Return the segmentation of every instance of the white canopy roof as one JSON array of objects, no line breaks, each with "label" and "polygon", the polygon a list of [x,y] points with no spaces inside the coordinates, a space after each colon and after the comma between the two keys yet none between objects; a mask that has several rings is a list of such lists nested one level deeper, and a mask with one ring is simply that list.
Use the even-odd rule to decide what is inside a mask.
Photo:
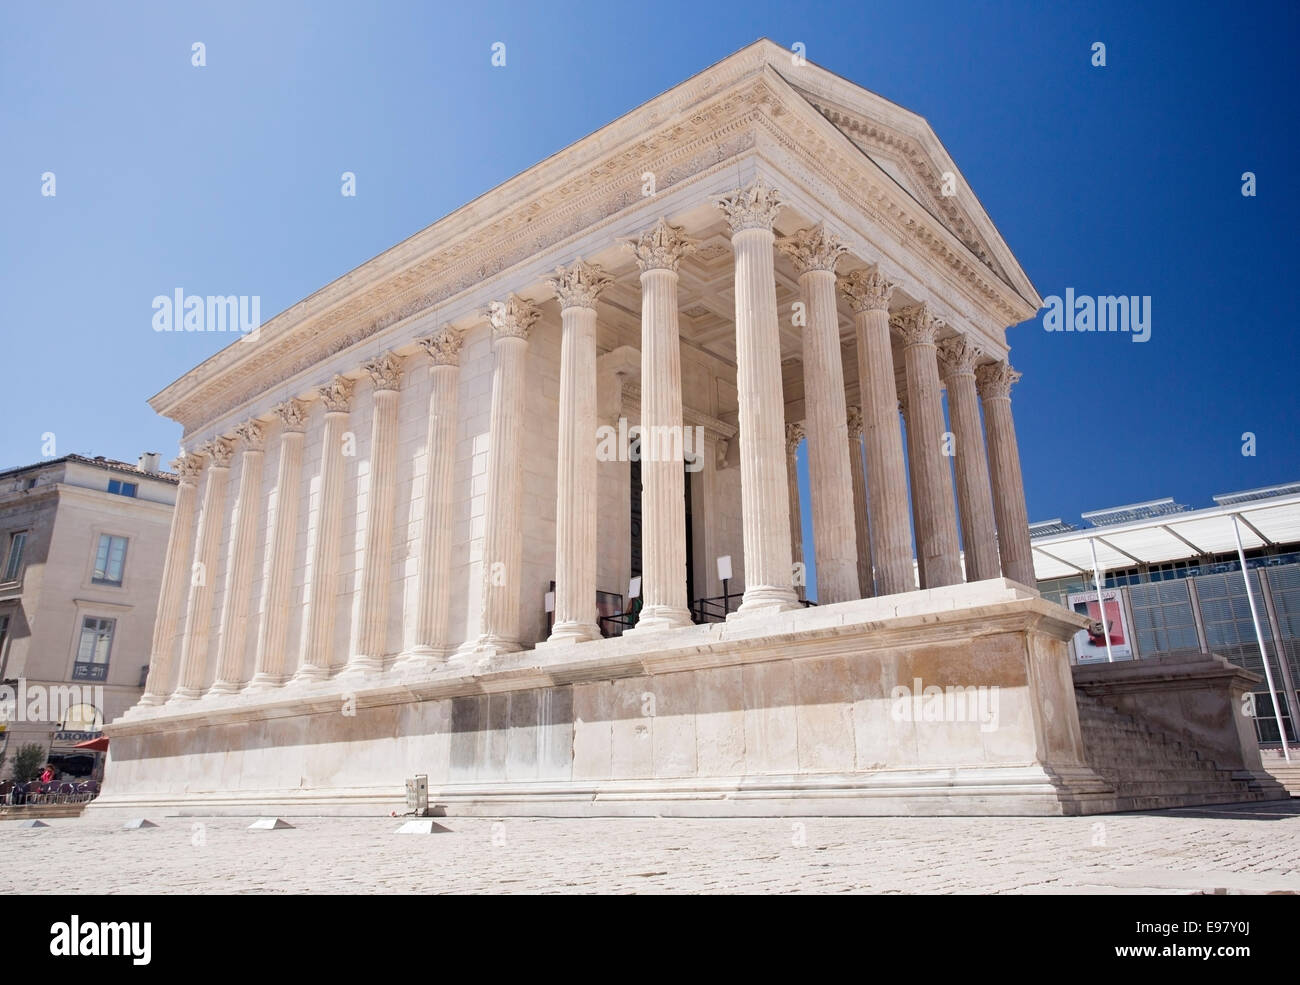
[{"label": "white canopy roof", "polygon": [[1089,541],[1095,541],[1098,564],[1105,570],[1197,557],[1201,555],[1236,552],[1232,516],[1239,516],[1242,545],[1247,550],[1300,542],[1300,492],[1293,493],[1252,498],[1243,493],[1215,497],[1216,502],[1228,504],[1200,510],[1166,513],[1139,520],[1045,535],[1031,539],[1036,577],[1040,580],[1092,574],[1092,557]]}]

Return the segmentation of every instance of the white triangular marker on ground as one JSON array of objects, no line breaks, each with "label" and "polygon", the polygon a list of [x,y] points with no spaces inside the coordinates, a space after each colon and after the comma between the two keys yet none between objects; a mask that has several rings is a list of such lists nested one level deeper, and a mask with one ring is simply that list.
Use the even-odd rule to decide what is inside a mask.
[{"label": "white triangular marker on ground", "polygon": [[280,818],[260,818],[250,825],[248,830],[267,830],[292,829],[293,825]]},{"label": "white triangular marker on ground", "polygon": [[20,822],[19,827],[24,828],[42,828],[51,827],[46,822],[36,819]]},{"label": "white triangular marker on ground", "polygon": [[397,831],[398,834],[427,834],[449,832],[449,829],[428,818],[416,819],[406,821]]},{"label": "white triangular marker on ground", "polygon": [[136,818],[127,821],[123,826],[124,829],[130,830],[150,828],[155,828],[159,826],[148,819],[142,818]]}]

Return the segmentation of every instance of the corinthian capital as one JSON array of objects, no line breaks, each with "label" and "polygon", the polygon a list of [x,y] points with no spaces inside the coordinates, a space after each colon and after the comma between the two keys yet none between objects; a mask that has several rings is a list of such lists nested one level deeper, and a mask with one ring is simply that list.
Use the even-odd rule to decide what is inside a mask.
[{"label": "corinthian capital", "polygon": [[890,301],[896,285],[888,280],[876,267],[853,271],[839,281],[841,292],[855,312],[874,310],[888,311]]},{"label": "corinthian capital", "polygon": [[934,314],[928,303],[923,302],[899,313],[891,318],[891,324],[901,335],[906,345],[934,344],[939,330],[945,323]]},{"label": "corinthian capital", "polygon": [[350,409],[350,404],[353,391],[354,383],[341,375],[336,375],[331,381],[317,388],[317,394],[324,404],[327,412],[334,413],[347,413]]},{"label": "corinthian capital", "polygon": [[511,293],[505,301],[495,301],[490,304],[488,314],[495,338],[517,338],[527,340],[532,327],[540,315],[539,310],[531,303]]},{"label": "corinthian capital", "polygon": [[419,344],[423,347],[435,366],[458,366],[460,352],[466,335],[463,331],[447,325],[442,328],[440,332],[430,337],[419,339]]},{"label": "corinthian capital", "polygon": [[864,422],[862,411],[859,406],[850,406],[846,408],[846,416],[848,432],[851,439],[855,439],[860,438],[863,432]]},{"label": "corinthian capital", "polygon": [[653,269],[677,270],[681,258],[697,250],[698,242],[685,236],[681,228],[669,224],[663,217],[657,223],[638,238],[623,240],[633,251],[641,272]]},{"label": "corinthian capital", "polygon": [[1021,374],[1005,362],[994,362],[978,366],[976,370],[977,389],[982,398],[1009,398],[1011,387],[1021,378]]},{"label": "corinthian capital", "polygon": [[214,438],[198,448],[198,453],[207,458],[210,466],[216,468],[229,468],[234,449],[234,441],[228,436]]},{"label": "corinthian capital", "polygon": [[812,271],[828,271],[833,273],[839,257],[848,249],[841,241],[826,231],[824,223],[819,223],[817,226],[800,230],[793,234],[778,241],[778,246],[792,261],[799,275]]},{"label": "corinthian capital", "polygon": [[299,432],[304,430],[308,412],[308,405],[301,400],[291,399],[276,406],[274,411],[281,421],[282,431]]},{"label": "corinthian capital", "polygon": [[180,476],[180,481],[193,483],[199,475],[204,464],[204,460],[202,454],[183,454],[170,462],[170,468]]},{"label": "corinthian capital", "polygon": [[390,351],[364,363],[363,368],[371,378],[375,390],[395,390],[399,389],[402,370],[402,359],[394,353]]},{"label": "corinthian capital", "polygon": [[265,435],[265,426],[259,421],[254,418],[237,426],[234,433],[238,438],[242,440],[247,450],[260,451],[264,449]]},{"label": "corinthian capital", "polygon": [[788,458],[793,460],[796,455],[798,446],[800,442],[805,436],[805,427],[804,422],[788,422],[785,427],[786,445],[786,450]]},{"label": "corinthian capital", "polygon": [[547,280],[559,299],[561,310],[576,307],[585,308],[594,308],[596,297],[613,281],[600,267],[589,264],[579,257],[574,264],[567,268],[556,268],[555,277]]},{"label": "corinthian capital", "polygon": [[945,377],[974,374],[977,364],[984,354],[983,349],[963,334],[939,342],[938,347],[941,369]]},{"label": "corinthian capital", "polygon": [[749,187],[715,199],[715,203],[725,214],[733,234],[750,229],[772,230],[775,219],[784,204],[776,190],[769,186],[760,176]]}]

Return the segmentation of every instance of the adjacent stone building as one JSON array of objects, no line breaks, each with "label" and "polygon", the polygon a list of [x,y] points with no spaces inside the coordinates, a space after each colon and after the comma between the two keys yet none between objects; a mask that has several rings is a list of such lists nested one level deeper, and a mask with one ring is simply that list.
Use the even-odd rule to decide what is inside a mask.
[{"label": "adjacent stone building", "polygon": [[160,469],[157,454],[146,454],[134,465],[107,459],[71,455],[0,473],[0,677],[6,687],[5,775],[9,775],[18,747],[33,742],[45,747],[49,759],[74,771],[86,768],[93,758],[71,748],[137,703],[143,693],[152,643],[152,633],[178,478]]}]

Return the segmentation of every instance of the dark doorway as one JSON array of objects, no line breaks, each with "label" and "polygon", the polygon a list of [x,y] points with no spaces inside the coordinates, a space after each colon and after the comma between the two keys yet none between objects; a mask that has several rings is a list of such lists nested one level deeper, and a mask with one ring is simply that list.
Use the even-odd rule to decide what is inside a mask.
[{"label": "dark doorway", "polygon": [[639,459],[630,461],[630,577],[642,576],[642,486],[641,463]]},{"label": "dark doorway", "polygon": [[[643,493],[641,464],[640,460],[632,460],[630,464],[630,577],[642,576],[642,497]],[[684,462],[684,496],[687,605],[692,607],[695,596],[693,563],[692,473],[689,468],[690,462]]]}]

